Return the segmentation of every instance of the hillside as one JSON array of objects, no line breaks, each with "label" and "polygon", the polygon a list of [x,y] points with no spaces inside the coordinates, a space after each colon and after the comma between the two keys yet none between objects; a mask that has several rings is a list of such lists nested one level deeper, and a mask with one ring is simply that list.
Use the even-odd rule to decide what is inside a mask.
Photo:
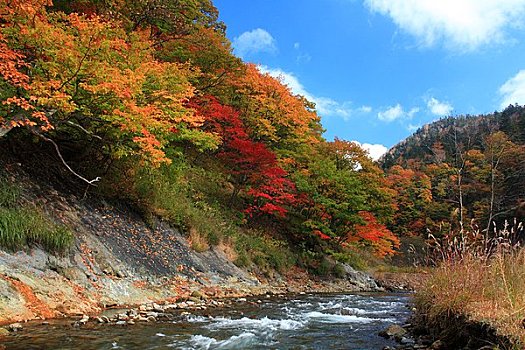
[{"label": "hillside", "polygon": [[[135,297],[137,280],[186,276],[186,268],[212,274],[203,280],[226,279],[234,275],[251,283],[250,273],[261,281],[279,281],[290,273],[308,278],[349,279],[350,265],[361,268],[395,254],[400,241],[386,226],[393,214],[392,196],[382,171],[359,145],[342,140],[326,141],[315,105],[254,65],[235,56],[213,3],[208,0],[163,1],[97,0],[61,1],[20,0],[3,3],[0,21],[0,238],[4,287],[9,300],[25,299],[13,289],[23,288],[31,302],[48,304],[50,282],[36,283],[35,276],[51,274],[65,288],[70,282],[81,286],[89,300],[88,309],[108,298],[114,303],[119,291],[132,298],[121,302],[135,303],[145,295]],[[72,286],[66,294],[70,297],[77,287]],[[102,262],[91,253],[100,252]],[[33,295],[42,293],[44,300]]]},{"label": "hillside", "polygon": [[[426,236],[425,230],[429,228],[442,234],[455,227],[462,225],[485,231],[495,225],[501,229],[507,220],[510,226],[524,219],[523,206],[525,196],[525,107],[510,106],[503,111],[487,115],[473,116],[448,117],[424,126],[408,138],[392,148],[380,161],[382,166],[393,181],[393,187],[404,187],[404,196],[417,208],[411,215],[408,207],[403,217],[398,216],[395,224],[400,226],[396,232],[409,233]],[[412,185],[402,182],[410,177]],[[403,200],[402,195],[397,199],[399,204]]]}]

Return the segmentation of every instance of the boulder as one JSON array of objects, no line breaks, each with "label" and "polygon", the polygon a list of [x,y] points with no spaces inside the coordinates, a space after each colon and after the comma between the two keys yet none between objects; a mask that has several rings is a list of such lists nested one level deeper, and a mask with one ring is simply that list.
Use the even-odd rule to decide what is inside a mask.
[{"label": "boulder", "polygon": [[385,338],[393,338],[400,342],[407,333],[407,331],[402,327],[396,324],[393,324],[389,326],[384,330],[380,332],[379,331],[379,335]]}]

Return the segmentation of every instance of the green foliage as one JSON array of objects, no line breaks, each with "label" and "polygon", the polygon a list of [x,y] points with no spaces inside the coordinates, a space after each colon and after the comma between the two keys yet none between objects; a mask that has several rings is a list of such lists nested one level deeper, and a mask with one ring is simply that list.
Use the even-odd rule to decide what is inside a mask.
[{"label": "green foliage", "polygon": [[296,263],[296,257],[294,253],[289,250],[287,243],[271,237],[269,237],[257,232],[246,232],[239,235],[235,238],[235,247],[239,254],[235,263],[239,266],[246,266],[250,263],[254,263],[262,270],[266,272],[272,269],[282,272],[285,271]]},{"label": "green foliage", "polygon": [[337,252],[329,251],[330,255],[338,262],[350,265],[352,267],[357,270],[363,271],[368,269],[369,265],[368,261],[364,257],[365,253],[361,251],[361,252],[357,251],[353,249],[346,249],[341,252]]}]

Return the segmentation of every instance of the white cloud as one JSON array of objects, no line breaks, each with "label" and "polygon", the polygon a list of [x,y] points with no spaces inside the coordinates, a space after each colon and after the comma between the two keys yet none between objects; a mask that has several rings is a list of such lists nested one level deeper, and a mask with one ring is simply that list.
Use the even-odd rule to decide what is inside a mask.
[{"label": "white cloud", "polygon": [[364,105],[366,106],[362,106],[358,108],[358,110],[364,113],[368,113],[372,112],[372,107],[368,106]]},{"label": "white cloud", "polygon": [[402,105],[398,103],[394,106],[392,106],[383,111],[378,112],[377,116],[379,120],[386,122],[391,122],[397,120],[408,119],[412,119],[416,113],[418,113],[420,109],[416,107],[412,108],[407,112],[403,109]]},{"label": "white cloud", "polygon": [[416,113],[417,113],[421,110],[417,107],[412,107],[414,108],[411,108],[407,114],[407,117],[410,119],[412,119]]},{"label": "white cloud", "polygon": [[471,51],[488,44],[503,43],[508,40],[507,30],[522,27],[524,23],[525,7],[525,0],[363,0],[370,10],[390,17],[396,25],[406,32],[416,37],[423,46],[432,46],[440,43],[449,48],[461,51]]},{"label": "white cloud", "polygon": [[449,103],[440,101],[433,97],[432,97],[427,100],[427,106],[431,113],[437,116],[444,117],[442,116],[450,115],[450,114],[453,110],[453,106]]},{"label": "white cloud", "polygon": [[271,68],[260,65],[259,70],[276,78],[289,87],[291,91],[295,94],[304,96],[308,100],[315,103],[316,109],[321,116],[337,116],[346,119],[357,113],[371,113],[371,107],[365,106],[355,109],[351,102],[338,102],[331,98],[327,97],[316,96],[307,91],[296,76],[292,73],[283,71],[282,69],[276,68]]},{"label": "white cloud", "polygon": [[258,28],[251,31],[244,32],[233,40],[233,45],[235,53],[241,57],[245,57],[246,55],[258,53],[263,52],[273,53],[277,51],[276,42],[272,35],[265,30],[260,28]]},{"label": "white cloud", "polygon": [[502,100],[500,106],[501,110],[505,108],[512,104],[516,104],[525,105],[525,70],[520,70],[515,76],[508,80],[500,87],[499,92],[502,96]]},{"label": "white cloud", "polygon": [[361,143],[357,141],[351,141],[357,144],[368,152],[370,156],[373,160],[377,160],[388,151],[388,148],[381,144],[377,144]]},{"label": "white cloud", "polygon": [[378,118],[383,121],[390,122],[404,117],[405,116],[405,112],[404,112],[402,107],[399,103],[395,106],[390,107],[386,110],[378,113]]}]

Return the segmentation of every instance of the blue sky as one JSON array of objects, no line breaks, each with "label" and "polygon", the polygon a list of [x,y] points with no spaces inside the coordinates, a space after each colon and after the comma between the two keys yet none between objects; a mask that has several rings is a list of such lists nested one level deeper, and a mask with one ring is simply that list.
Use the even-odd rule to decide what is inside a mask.
[{"label": "blue sky", "polygon": [[374,157],[408,136],[420,126],[444,116],[491,113],[513,103],[525,104],[525,0],[279,0],[214,0],[221,19],[227,26],[227,36],[232,41],[235,54],[247,61],[259,64],[262,71],[279,77],[296,93],[301,94],[316,103],[328,139],[339,138],[362,143]]}]

